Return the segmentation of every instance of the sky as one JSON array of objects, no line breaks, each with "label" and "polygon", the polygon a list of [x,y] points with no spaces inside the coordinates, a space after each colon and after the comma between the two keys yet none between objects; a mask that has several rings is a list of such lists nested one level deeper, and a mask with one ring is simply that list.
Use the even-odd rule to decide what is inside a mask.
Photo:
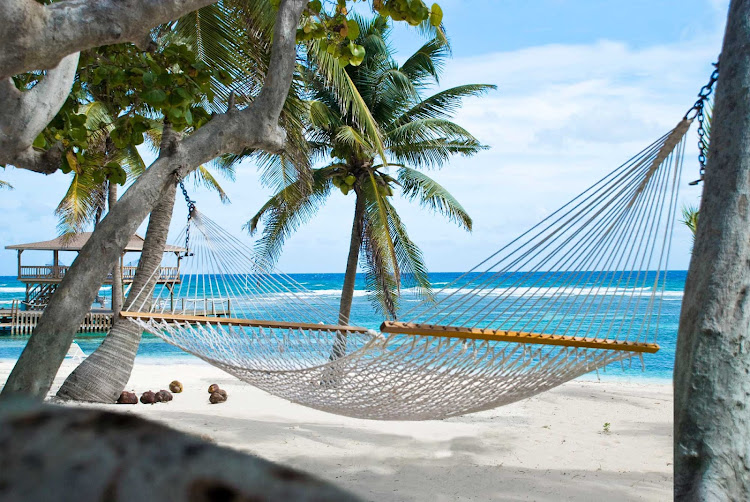
[{"label": "sky", "polygon": [[[469,83],[493,83],[499,88],[485,97],[468,99],[454,119],[491,148],[471,158],[457,157],[442,169],[428,173],[454,194],[473,218],[474,229],[470,234],[424,209],[398,198],[394,201],[414,241],[422,248],[430,271],[464,271],[473,266],[675,126],[695,100],[696,93],[705,82],[720,51],[728,0],[534,0],[441,0],[444,18],[454,53],[436,90]],[[0,172],[0,178],[14,185],[14,191],[0,190],[0,275],[15,275],[16,252],[3,249],[6,245],[50,239],[57,235],[55,208],[67,189],[69,178],[60,172],[49,177],[10,168]],[[278,268],[290,272],[344,272],[354,203],[353,193],[346,197],[337,192],[317,215],[288,240]],[[252,243],[242,226],[262,205],[272,192],[260,184],[256,166],[248,163],[239,166],[235,182],[222,182],[232,202],[224,206],[216,195],[187,184],[200,210],[233,233]],[[682,204],[698,204],[700,188],[687,185],[698,173],[695,131],[690,132],[680,196]],[[689,230],[678,224],[670,260],[670,269],[687,269],[691,244]],[[394,44],[402,61],[425,41],[414,31],[403,25],[394,31]],[[186,209],[179,199],[172,222],[175,235],[185,224]],[[40,256],[37,265],[50,261]]]}]

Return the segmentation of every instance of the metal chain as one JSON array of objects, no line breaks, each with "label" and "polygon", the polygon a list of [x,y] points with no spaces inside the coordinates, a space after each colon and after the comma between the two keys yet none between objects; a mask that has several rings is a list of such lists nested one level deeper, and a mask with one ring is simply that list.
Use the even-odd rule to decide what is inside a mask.
[{"label": "metal chain", "polygon": [[709,145],[706,138],[707,132],[705,126],[706,117],[705,114],[705,105],[713,91],[713,87],[717,80],[719,75],[719,61],[713,64],[714,69],[707,84],[702,87],[698,95],[698,99],[690,110],[686,113],[684,118],[689,120],[696,119],[698,122],[698,128],[697,132],[699,138],[698,142],[699,152],[698,158],[699,162],[699,170],[700,178],[688,184],[695,185],[703,181],[705,172],[707,159],[706,155],[708,151]]},{"label": "metal chain", "polygon": [[188,211],[186,231],[185,244],[185,251],[183,254],[184,257],[194,255],[190,251],[189,245],[190,241],[190,230],[191,222],[194,212],[196,208],[195,203],[190,197],[184,184],[184,178],[179,178],[179,185],[182,191],[184,197],[187,204]]}]

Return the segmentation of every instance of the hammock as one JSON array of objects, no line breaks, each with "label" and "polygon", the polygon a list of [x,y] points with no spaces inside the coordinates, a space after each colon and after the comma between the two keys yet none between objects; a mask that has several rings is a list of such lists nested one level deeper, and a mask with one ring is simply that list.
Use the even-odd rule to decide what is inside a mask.
[{"label": "hammock", "polygon": [[677,127],[471,270],[394,320],[385,321],[379,330],[336,325],[337,304],[258,260],[250,248],[195,209],[189,221],[190,253],[180,259],[180,280],[138,292],[130,310],[121,314],[147,331],[269,393],[312,408],[358,418],[394,420],[438,419],[489,409],[537,394],[581,375],[614,364],[643,363],[643,354],[659,350],[656,343],[684,151],[684,138],[691,120],[682,120]]}]

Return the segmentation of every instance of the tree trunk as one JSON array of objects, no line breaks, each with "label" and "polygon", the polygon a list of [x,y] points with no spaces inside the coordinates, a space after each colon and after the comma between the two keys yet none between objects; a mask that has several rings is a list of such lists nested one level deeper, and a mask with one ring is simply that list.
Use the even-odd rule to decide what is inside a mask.
[{"label": "tree trunk", "polygon": [[[122,275],[121,258],[118,257],[112,272],[113,279],[112,284],[111,305],[113,313],[113,320],[117,319],[119,313],[122,309],[123,303],[123,288]],[[110,182],[108,184],[108,210],[111,211],[117,199],[117,184]]]},{"label": "tree trunk", "polygon": [[[340,303],[339,320],[340,325],[349,325],[352,304],[354,295],[356,275],[363,235],[365,207],[365,199],[355,184],[356,202],[347,263]],[[346,353],[346,333],[338,333],[334,345],[332,359],[336,359],[342,356]]]},{"label": "tree trunk", "polygon": [[[132,322],[115,317],[113,326],[101,345],[70,374],[58,391],[57,396],[64,399],[110,403],[115,402],[129,380],[142,335],[142,330]],[[127,311],[138,296],[136,309],[140,311],[150,311],[152,300],[151,291],[156,283],[159,274],[154,272],[161,264],[174,206],[176,186],[173,182],[165,190],[161,200],[151,214],[143,248],[134,279],[125,307]]]},{"label": "tree trunk", "polygon": [[175,181],[174,173],[176,162],[164,165],[171,158],[167,155],[154,163],[118,201],[116,209],[105,216],[82,249],[50,301],[12,371],[2,391],[2,398],[18,392],[41,398],[45,397],[76,333],[114,262],[122,253],[128,241],[149,212],[155,207],[166,185]]},{"label": "tree trunk", "polygon": [[695,501],[718,500],[750,500],[750,339],[750,308],[748,297],[750,285],[750,165],[750,0],[732,0],[721,56],[721,64],[712,125],[710,151],[700,212],[700,220],[685,288],[680,320],[674,376],[675,418],[674,455],[675,460],[674,499]]}]

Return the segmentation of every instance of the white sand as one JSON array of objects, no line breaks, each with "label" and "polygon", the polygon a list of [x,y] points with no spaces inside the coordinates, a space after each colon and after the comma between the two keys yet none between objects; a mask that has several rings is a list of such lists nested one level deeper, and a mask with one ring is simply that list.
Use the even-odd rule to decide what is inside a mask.
[{"label": "white sand", "polygon": [[[209,438],[217,443],[301,469],[334,482],[368,500],[386,501],[583,500],[670,500],[672,496],[672,386],[658,383],[572,382],[536,397],[494,410],[441,421],[413,422],[381,422],[340,417],[299,406],[269,395],[193,358],[179,365],[171,361],[137,363],[128,389],[138,391],[165,389],[170,381],[178,378],[186,388],[171,403],[151,405],[111,405],[103,407],[160,421],[180,430]],[[206,389],[212,383],[217,383],[230,394],[227,403],[210,406]],[[0,361],[0,381],[4,381],[13,364]],[[56,387],[74,366],[67,361],[57,378]],[[609,433],[603,431],[605,422],[611,423]]]}]

